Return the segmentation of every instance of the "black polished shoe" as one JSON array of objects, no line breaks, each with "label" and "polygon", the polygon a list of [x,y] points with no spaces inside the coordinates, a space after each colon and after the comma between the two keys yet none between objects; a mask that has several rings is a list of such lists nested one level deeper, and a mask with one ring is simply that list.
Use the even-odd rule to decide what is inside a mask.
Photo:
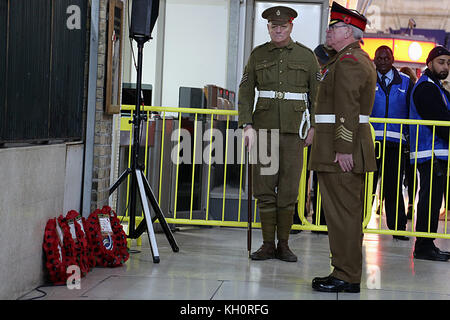
[{"label": "black polished shoe", "polygon": [[313,279],[312,284],[313,286],[323,282],[329,281],[327,280],[332,276],[330,275],[329,275],[325,277],[317,277]]},{"label": "black polished shoe", "polygon": [[447,255],[439,252],[440,250],[436,248],[437,250],[433,249],[435,248],[430,248],[430,249],[423,251],[417,251],[415,250],[413,254],[415,259],[427,260],[436,261],[448,261],[450,257],[450,255]]},{"label": "black polished shoe", "polygon": [[446,251],[441,251],[439,248],[435,247],[434,246],[434,251],[439,254],[442,255],[447,256],[450,260],[450,252]]},{"label": "black polished shoe", "polygon": [[324,292],[339,292],[360,293],[360,283],[350,283],[336,278],[330,275],[329,277],[314,278],[312,282],[312,288],[317,291]]},{"label": "black polished shoe", "polygon": [[405,241],[409,241],[409,238],[407,236],[399,235],[395,235],[392,237],[396,240]]}]

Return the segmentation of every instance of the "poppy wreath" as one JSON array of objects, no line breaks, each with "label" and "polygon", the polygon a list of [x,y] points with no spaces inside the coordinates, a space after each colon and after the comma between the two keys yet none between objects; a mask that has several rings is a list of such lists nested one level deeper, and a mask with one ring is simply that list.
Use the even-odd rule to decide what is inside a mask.
[{"label": "poppy wreath", "polygon": [[89,245],[91,246],[94,259],[97,266],[112,267],[120,266],[121,265],[128,260],[129,256],[127,245],[127,238],[125,233],[115,212],[108,206],[104,206],[101,210],[97,209],[91,213],[86,222],[85,229],[88,237]]},{"label": "poppy wreath", "polygon": [[84,230],[83,219],[79,213],[74,210],[70,210],[66,216],[66,221],[70,229],[71,223],[74,226],[71,234],[74,242],[73,245],[73,253],[78,266],[80,267],[81,276],[85,276],[89,272],[91,268],[95,266],[95,260],[91,258],[92,256],[90,248],[88,244],[87,238]]},{"label": "poppy wreath", "polygon": [[73,242],[68,225],[62,220],[64,220],[62,216],[58,218],[53,218],[48,220],[46,226],[44,234],[43,249],[45,253],[46,259],[45,265],[47,270],[50,281],[56,284],[64,284],[69,276],[67,273],[67,267],[76,263],[70,252],[68,256],[66,249],[70,248],[70,244],[66,247],[63,243],[69,239]]},{"label": "poppy wreath", "polygon": [[62,251],[64,252],[63,255],[63,259],[65,263],[66,268],[72,265],[78,265],[76,261],[75,241],[74,240],[71,234],[69,224],[68,226],[67,219],[61,215],[57,218],[58,225],[60,226],[60,227],[62,231],[63,239]]}]

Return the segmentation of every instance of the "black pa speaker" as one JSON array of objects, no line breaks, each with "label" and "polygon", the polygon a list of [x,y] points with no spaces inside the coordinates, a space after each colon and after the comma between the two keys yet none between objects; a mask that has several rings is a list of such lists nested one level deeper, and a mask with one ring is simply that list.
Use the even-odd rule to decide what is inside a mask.
[{"label": "black pa speaker", "polygon": [[151,33],[153,29],[157,19],[159,11],[159,0],[133,0],[132,7],[131,24],[130,33],[130,37],[134,38],[137,37],[151,37]]}]

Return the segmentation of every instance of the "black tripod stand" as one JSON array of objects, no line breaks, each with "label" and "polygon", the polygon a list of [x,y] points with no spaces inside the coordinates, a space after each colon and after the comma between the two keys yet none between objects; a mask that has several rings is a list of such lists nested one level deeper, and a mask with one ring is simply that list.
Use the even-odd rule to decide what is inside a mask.
[{"label": "black tripod stand", "polygon": [[[139,238],[143,232],[147,231],[151,248],[154,263],[159,263],[160,259],[153,227],[153,223],[158,219],[165,234],[174,252],[178,252],[179,248],[167,223],[160,207],[148,182],[142,170],[143,166],[139,164],[139,149],[140,125],[141,121],[147,117],[141,115],[141,95],[142,73],[143,51],[143,47],[150,37],[138,36],[133,39],[137,42],[138,50],[137,80],[136,91],[136,108],[131,121],[133,125],[133,138],[131,164],[130,168],[127,168],[109,190],[110,196],[126,178],[131,174],[131,185],[129,191],[129,216],[128,237],[132,239]],[[139,196],[144,213],[144,218],[136,229],[135,226],[137,191],[139,192]],[[155,213],[154,219],[151,217],[148,199]]]}]

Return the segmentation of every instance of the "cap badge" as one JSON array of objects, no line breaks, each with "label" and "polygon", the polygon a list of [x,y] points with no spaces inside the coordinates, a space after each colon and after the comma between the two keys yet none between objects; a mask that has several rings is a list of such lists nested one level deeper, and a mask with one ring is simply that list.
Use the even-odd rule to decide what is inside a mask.
[{"label": "cap badge", "polygon": [[276,13],[277,16],[280,16],[281,12],[280,14],[280,10],[277,10]]}]

